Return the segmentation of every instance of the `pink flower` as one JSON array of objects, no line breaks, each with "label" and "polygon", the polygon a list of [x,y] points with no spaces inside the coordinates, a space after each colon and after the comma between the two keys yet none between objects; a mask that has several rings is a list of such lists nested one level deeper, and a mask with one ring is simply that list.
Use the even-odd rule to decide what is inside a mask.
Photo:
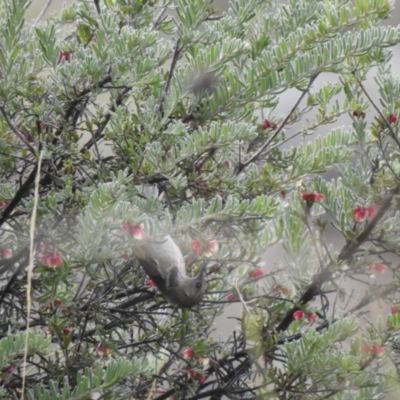
[{"label": "pink flower", "polygon": [[203,254],[203,249],[200,241],[198,240],[194,240],[193,242],[192,240],[191,246],[192,250],[200,256]]},{"label": "pink flower", "polygon": [[304,315],[304,312],[302,310],[298,310],[293,313],[293,317],[296,321],[297,320],[303,319]]},{"label": "pink flower", "polygon": [[364,353],[368,353],[372,351],[372,346],[366,343],[362,345],[362,350]]},{"label": "pink flower", "polygon": [[156,285],[154,281],[150,278],[148,278],[148,284],[150,288],[152,288],[156,287]]},{"label": "pink flower", "polygon": [[375,346],[372,346],[372,351],[374,354],[375,355],[379,357],[380,356],[381,356],[385,354],[385,349],[382,347],[377,345],[373,345]]},{"label": "pink flower", "polygon": [[197,373],[194,369],[190,369],[187,371],[192,378],[196,378],[197,377]]},{"label": "pink flower", "polygon": [[288,288],[282,287],[281,289],[280,287],[280,292],[284,295],[286,296],[287,295],[291,292],[290,291]]},{"label": "pink flower", "polygon": [[369,266],[369,271],[375,271],[381,274],[385,273],[387,269],[386,265],[379,263],[374,263]]},{"label": "pink flower", "polygon": [[8,366],[6,370],[8,373],[12,373],[15,369],[17,367],[13,364],[12,364]]},{"label": "pink flower", "polygon": [[267,129],[271,129],[273,130],[277,129],[277,124],[271,121],[267,120],[265,120],[261,126],[262,131],[263,130]]},{"label": "pink flower", "polygon": [[391,314],[394,315],[398,314],[399,313],[399,309],[394,305],[392,305],[391,308]]},{"label": "pink flower", "polygon": [[4,209],[8,206],[9,202],[10,201],[4,200],[2,201],[0,201],[0,209]]},{"label": "pink flower", "polygon": [[56,268],[62,265],[62,259],[59,253],[55,252],[52,252],[49,256],[48,254],[47,263],[46,265],[50,267],[51,268]]},{"label": "pink flower", "polygon": [[141,226],[139,225],[135,225],[137,226],[134,226],[131,232],[133,237],[137,240],[141,240],[143,239],[145,235],[143,230]]},{"label": "pink flower", "polygon": [[10,248],[0,249],[0,253],[2,257],[2,258],[6,259],[10,259],[13,255],[13,253],[11,249]]},{"label": "pink flower", "polygon": [[316,321],[316,314],[314,312],[310,312],[309,314],[308,312],[307,318],[310,323],[312,323]]},{"label": "pink flower", "polygon": [[219,247],[218,243],[214,240],[210,240],[209,242],[204,245],[199,240],[196,240],[192,241],[191,246],[192,250],[199,256],[209,257],[211,256],[217,251]]},{"label": "pink flower", "polygon": [[364,207],[357,207],[353,209],[353,211],[355,218],[356,222],[362,222],[368,218],[368,210]]},{"label": "pink flower", "polygon": [[315,202],[320,202],[325,200],[325,196],[322,194],[317,192],[309,193],[305,192],[301,194],[302,199],[306,201],[307,203],[312,205]]},{"label": "pink flower", "polygon": [[54,302],[54,306],[57,308],[61,308],[63,304],[63,303],[60,299],[56,299]]},{"label": "pink flower", "polygon": [[105,357],[111,354],[111,348],[107,346],[101,346],[101,345],[99,342],[96,346],[96,355],[98,356]]},{"label": "pink flower", "polygon": [[236,300],[236,296],[233,294],[231,293],[227,295],[227,301],[231,301]]},{"label": "pink flower", "polygon": [[60,52],[58,62],[59,65],[62,61],[66,60],[64,61],[70,61],[71,55],[71,53],[69,52]]},{"label": "pink flower", "polygon": [[53,253],[47,254],[42,254],[39,259],[39,260],[42,264],[47,266],[51,268],[56,268],[62,265],[62,259],[59,253],[55,251],[51,252]]},{"label": "pink flower", "polygon": [[392,114],[391,113],[388,117],[389,122],[392,123],[396,123],[398,121],[398,117],[396,115]]},{"label": "pink flower", "polygon": [[279,193],[282,200],[285,200],[286,198],[286,192],[285,190],[281,190]]},{"label": "pink flower", "polygon": [[204,383],[206,381],[207,377],[204,375],[199,373],[193,369],[190,369],[187,371],[191,377],[201,383]]},{"label": "pink flower", "polygon": [[368,208],[360,206],[359,206],[353,209],[353,211],[356,222],[362,222],[368,218],[372,218],[376,215],[378,210],[375,206],[371,206]]},{"label": "pink flower", "polygon": [[261,277],[265,276],[265,272],[261,269],[257,269],[255,270],[250,272],[249,274],[250,278],[257,279],[261,278]]},{"label": "pink flower", "polygon": [[142,225],[132,225],[129,223],[124,223],[123,226],[123,230],[124,230],[129,233],[137,240],[141,240],[145,237],[145,233],[143,230]]},{"label": "pink flower", "polygon": [[378,211],[376,207],[374,206],[370,206],[368,209],[368,217],[370,218],[374,218],[376,215]]},{"label": "pink flower", "polygon": [[385,350],[384,347],[376,345],[370,345],[366,343],[362,345],[362,351],[365,353],[372,353],[376,356],[379,357],[385,354]]},{"label": "pink flower", "polygon": [[186,358],[192,358],[194,355],[194,350],[190,348],[188,348],[183,351],[183,356]]},{"label": "pink flower", "polygon": [[366,115],[365,112],[361,112],[361,111],[354,110],[353,112],[353,116],[363,118],[365,118]]}]

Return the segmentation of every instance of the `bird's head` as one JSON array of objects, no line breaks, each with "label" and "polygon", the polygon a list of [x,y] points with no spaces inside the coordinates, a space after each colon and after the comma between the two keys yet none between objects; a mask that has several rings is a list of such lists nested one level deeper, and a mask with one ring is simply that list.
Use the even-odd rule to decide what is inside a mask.
[{"label": "bird's head", "polygon": [[162,291],[166,298],[172,303],[182,308],[190,308],[200,303],[204,295],[206,288],[206,283],[205,279],[206,271],[206,262],[204,262],[199,273],[196,277],[192,278],[185,276],[181,276],[176,280],[174,285],[169,287],[166,291]]}]

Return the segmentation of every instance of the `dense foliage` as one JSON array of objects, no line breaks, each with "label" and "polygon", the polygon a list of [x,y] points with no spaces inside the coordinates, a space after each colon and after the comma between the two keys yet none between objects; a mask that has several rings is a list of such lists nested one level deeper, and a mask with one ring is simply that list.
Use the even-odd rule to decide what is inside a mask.
[{"label": "dense foliage", "polygon": [[[46,20],[25,21],[28,0],[4,0],[0,2],[0,146],[1,306],[0,343],[1,377],[0,399],[203,399],[380,399],[398,387],[400,315],[398,309],[400,226],[399,204],[400,166],[400,84],[390,70],[391,46],[400,42],[400,27],[382,27],[394,5],[389,0],[290,0],[286,5],[267,0],[235,0],[224,14],[209,0],[130,0],[78,1]],[[170,233],[184,254],[188,273],[193,276],[207,260],[207,292],[200,306],[190,309],[175,309],[161,296],[131,253],[144,239]],[[237,329],[228,335],[219,335],[217,319],[231,303],[237,305]],[[262,254],[274,245],[283,246],[280,265],[263,264]],[[390,316],[364,318],[365,307],[374,302],[389,306]],[[373,98],[365,87],[367,73],[373,70],[380,98]],[[344,248],[336,249],[329,242],[328,229],[341,237]],[[291,100],[284,115],[276,110],[283,98]],[[358,293],[345,289],[344,282],[362,285]],[[314,133],[327,124],[330,131],[320,139]],[[347,115],[348,126],[338,126],[337,120]],[[303,138],[302,143],[290,148],[292,138]],[[334,180],[322,173],[334,170]]]}]

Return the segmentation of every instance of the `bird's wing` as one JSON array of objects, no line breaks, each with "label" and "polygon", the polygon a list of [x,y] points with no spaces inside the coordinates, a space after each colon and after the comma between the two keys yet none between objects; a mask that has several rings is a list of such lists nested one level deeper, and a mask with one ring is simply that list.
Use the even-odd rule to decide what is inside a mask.
[{"label": "bird's wing", "polygon": [[156,279],[166,279],[165,273],[165,269],[160,268],[158,260],[153,257],[152,256],[151,252],[146,249],[142,247],[138,247],[134,249],[135,255],[138,259],[145,271],[151,278]]}]

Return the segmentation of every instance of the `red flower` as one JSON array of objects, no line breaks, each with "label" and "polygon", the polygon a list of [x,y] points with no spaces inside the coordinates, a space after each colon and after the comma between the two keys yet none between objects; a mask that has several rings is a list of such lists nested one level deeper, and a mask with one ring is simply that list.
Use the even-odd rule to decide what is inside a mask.
[{"label": "red flower", "polygon": [[305,192],[301,194],[302,199],[306,201],[308,203],[312,205],[315,202],[320,202],[325,200],[325,196],[323,194],[315,192],[311,193],[310,193]]},{"label": "red flower", "polygon": [[190,348],[188,348],[183,351],[183,356],[186,358],[192,358],[194,355],[194,350]]},{"label": "red flower", "polygon": [[307,318],[310,323],[312,323],[316,321],[316,314],[314,312],[310,312],[309,314],[308,312]]},{"label": "red flower", "polygon": [[374,263],[369,266],[369,271],[376,271],[381,274],[385,273],[387,269],[386,265],[379,263]]},{"label": "red flower", "polygon": [[366,343],[364,345],[363,343],[362,350],[363,352],[368,353],[372,351],[372,346]]},{"label": "red flower", "polygon": [[54,306],[57,308],[61,308],[63,304],[63,303],[60,299],[56,299],[54,302]]},{"label": "red flower", "polygon": [[133,226],[129,223],[127,222],[123,224],[123,230],[124,230],[129,233],[131,233],[133,229]]},{"label": "red flower", "polygon": [[70,61],[71,55],[71,53],[69,52],[60,52],[59,58],[58,60],[58,64],[62,63],[61,62],[65,60],[66,61]]},{"label": "red flower", "polygon": [[271,121],[267,120],[265,120],[262,125],[261,128],[261,129],[266,130],[264,129],[269,129],[269,128],[273,130],[277,129],[277,124]]},{"label": "red flower", "polygon": [[374,206],[370,206],[368,209],[368,217],[370,218],[374,218],[376,215],[378,211],[376,207]]},{"label": "red flower", "polygon": [[236,296],[234,294],[230,293],[229,295],[228,293],[227,300],[228,301],[232,301],[236,299]]},{"label": "red flower", "polygon": [[16,366],[12,364],[8,366],[6,370],[8,373],[11,373],[15,370]]},{"label": "red flower", "polygon": [[399,309],[394,305],[392,305],[391,308],[391,314],[394,315],[398,314],[399,313]]},{"label": "red flower", "polygon": [[0,209],[3,209],[7,207],[9,203],[9,201],[5,200],[1,201],[0,202]]},{"label": "red flower", "polygon": [[201,188],[206,189],[208,188],[208,186],[206,182],[200,182],[199,185]]},{"label": "red flower", "polygon": [[261,269],[257,269],[255,270],[250,272],[249,274],[250,278],[257,279],[261,278],[261,277],[265,276],[265,272]]},{"label": "red flower", "polygon": [[152,288],[156,287],[156,285],[154,281],[150,278],[148,278],[148,284],[150,288]]},{"label": "red flower", "polygon": [[199,240],[194,240],[193,242],[192,240],[191,247],[193,251],[194,249],[194,252],[201,256],[203,253],[203,251],[201,243]]},{"label": "red flower", "polygon": [[371,206],[367,208],[365,207],[359,206],[353,209],[353,211],[356,222],[362,222],[368,218],[372,218],[376,215],[378,210],[375,206]]},{"label": "red flower", "polygon": [[47,254],[42,254],[39,259],[42,264],[47,266],[51,268],[56,268],[62,265],[62,259],[59,253],[55,251],[51,252],[53,253]]},{"label": "red flower", "polygon": [[287,295],[291,292],[290,291],[288,288],[282,287],[281,289],[280,287],[280,292],[284,295],[286,296]]},{"label": "red flower", "polygon": [[282,200],[285,200],[286,198],[286,192],[285,190],[281,190],[279,193]]},{"label": "red flower", "polygon": [[300,310],[298,310],[293,313],[293,317],[296,321],[297,320],[303,319],[304,315],[304,312]]},{"label": "red flower", "polygon": [[101,345],[99,342],[96,346],[96,355],[98,356],[105,357],[111,354],[111,348],[107,346],[101,346]]},{"label": "red flower", "polygon": [[365,118],[366,115],[365,112],[361,112],[361,111],[354,110],[353,112],[353,116],[363,118]]},{"label": "red flower", "polygon": [[190,369],[187,371],[192,378],[196,378],[197,376],[197,372],[195,370],[191,369]]},{"label": "red flower", "polygon": [[201,374],[196,371],[192,369],[190,369],[187,371],[192,378],[197,380],[198,382],[203,383],[206,381],[207,377],[205,375]]},{"label": "red flower", "polygon": [[202,241],[201,243],[199,240],[196,240],[192,241],[191,246],[192,250],[199,256],[209,257],[215,253],[218,249],[219,247],[218,243],[214,240],[210,240],[208,243],[203,246]]},{"label": "red flower", "polygon": [[132,225],[128,222],[123,224],[123,230],[124,230],[129,233],[137,240],[141,240],[145,237],[145,233],[143,230],[142,225]]},{"label": "red flower", "polygon": [[66,335],[70,335],[72,331],[72,329],[70,328],[64,328],[62,331],[63,334]]},{"label": "red flower", "polygon": [[2,258],[6,259],[10,259],[13,255],[13,253],[11,249],[10,248],[0,249],[0,253],[2,257]]},{"label": "red flower", "polygon": [[384,348],[380,346],[375,345],[371,347],[373,348],[371,349],[373,353],[377,356],[381,356],[385,354],[385,350]]},{"label": "red flower", "polygon": [[391,113],[388,117],[389,122],[392,123],[396,123],[398,121],[398,117],[396,115],[392,114]]}]

